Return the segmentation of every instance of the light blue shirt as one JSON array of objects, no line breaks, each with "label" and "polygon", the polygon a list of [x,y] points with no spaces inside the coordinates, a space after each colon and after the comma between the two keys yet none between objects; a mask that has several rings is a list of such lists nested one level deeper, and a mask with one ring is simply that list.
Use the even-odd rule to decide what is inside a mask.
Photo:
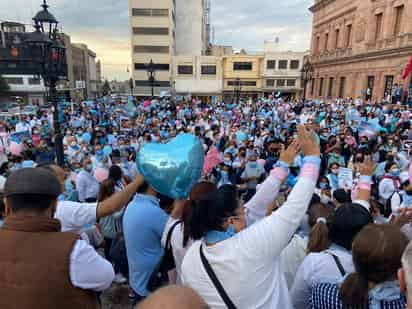
[{"label": "light blue shirt", "polygon": [[123,225],[129,269],[130,284],[134,291],[141,296],[147,296],[149,293],[147,286],[149,279],[153,271],[160,260],[164,251],[161,245],[161,238],[169,217],[160,207],[157,199],[151,196],[137,194],[130,203],[127,208],[123,218]]}]

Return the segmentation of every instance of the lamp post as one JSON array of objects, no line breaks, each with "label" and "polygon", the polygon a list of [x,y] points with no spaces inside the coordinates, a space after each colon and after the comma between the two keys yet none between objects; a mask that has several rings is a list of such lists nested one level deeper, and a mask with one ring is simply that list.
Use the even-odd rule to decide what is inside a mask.
[{"label": "lamp post", "polygon": [[26,41],[30,48],[34,60],[38,67],[38,74],[43,78],[45,85],[49,90],[49,99],[52,103],[53,111],[54,137],[55,150],[57,162],[61,167],[64,163],[64,157],[62,136],[60,122],[59,124],[58,98],[56,85],[59,80],[65,78],[67,69],[65,47],[60,43],[60,39],[57,27],[58,23],[56,19],[48,10],[47,0],[43,0],[42,9],[33,18],[35,31],[29,34]]},{"label": "lamp post", "polygon": [[151,97],[153,100],[154,96],[155,78],[155,71],[156,73],[155,65],[152,59],[151,59],[149,64],[146,65],[146,69],[148,77],[148,79],[151,89]]},{"label": "lamp post", "polygon": [[310,62],[308,57],[306,56],[304,60],[304,63],[301,72],[301,76],[304,84],[303,99],[304,103],[306,100],[306,95],[307,85],[308,81],[312,80],[313,76],[313,66]]}]

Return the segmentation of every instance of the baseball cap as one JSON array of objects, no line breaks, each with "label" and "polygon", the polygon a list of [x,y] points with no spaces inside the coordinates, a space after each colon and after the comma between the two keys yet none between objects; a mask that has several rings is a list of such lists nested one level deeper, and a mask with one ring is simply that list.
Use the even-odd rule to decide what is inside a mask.
[{"label": "baseball cap", "polygon": [[16,171],[11,174],[7,179],[4,189],[4,196],[8,197],[14,195],[41,195],[55,197],[59,196],[61,193],[61,187],[59,182],[56,176],[50,171],[46,169],[42,168],[24,168]]}]

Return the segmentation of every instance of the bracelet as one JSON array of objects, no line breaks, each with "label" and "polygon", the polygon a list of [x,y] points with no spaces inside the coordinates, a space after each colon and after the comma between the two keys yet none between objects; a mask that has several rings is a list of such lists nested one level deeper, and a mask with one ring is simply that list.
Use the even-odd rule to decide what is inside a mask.
[{"label": "bracelet", "polygon": [[321,159],[319,157],[315,156],[306,156],[305,158],[304,156],[303,162],[304,166],[306,163],[311,163],[317,166],[318,168],[319,169],[321,165]]},{"label": "bracelet", "polygon": [[366,175],[361,175],[359,179],[360,182],[363,183],[370,183],[368,184],[372,183],[372,176]]},{"label": "bracelet", "polygon": [[359,183],[358,188],[359,186],[360,191],[361,190],[371,191],[371,185],[366,183]]}]

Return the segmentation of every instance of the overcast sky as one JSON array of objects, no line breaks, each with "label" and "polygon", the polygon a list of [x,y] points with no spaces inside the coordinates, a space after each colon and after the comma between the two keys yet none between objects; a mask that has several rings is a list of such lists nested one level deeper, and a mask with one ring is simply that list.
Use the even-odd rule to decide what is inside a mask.
[{"label": "overcast sky", "polygon": [[[309,48],[309,44],[311,28],[311,15],[308,9],[314,0],[212,0],[212,12],[211,19],[214,30],[214,44],[232,45],[236,49],[244,48],[249,51],[258,51],[263,49],[263,43],[265,39],[272,39],[278,35],[283,50],[303,51]],[[61,23],[62,30],[71,36],[73,42],[86,43],[92,50],[96,52],[103,65],[103,77],[121,80],[130,78],[127,69],[130,65],[130,48],[128,10],[128,0],[49,0],[50,10]],[[39,10],[42,0],[0,0],[0,21],[8,20],[31,23],[31,17]]]}]

